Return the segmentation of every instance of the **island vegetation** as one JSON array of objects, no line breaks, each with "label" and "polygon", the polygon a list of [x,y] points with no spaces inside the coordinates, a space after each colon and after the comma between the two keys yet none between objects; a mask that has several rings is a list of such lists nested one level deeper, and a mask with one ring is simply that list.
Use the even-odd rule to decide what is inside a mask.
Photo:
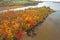
[{"label": "island vegetation", "polygon": [[15,11],[9,11],[4,13],[0,13],[0,40],[16,40],[14,39],[19,40],[22,36],[23,38],[25,31],[29,37],[31,34],[30,33],[31,31],[33,36],[34,35],[34,31],[35,27],[36,27],[42,23],[44,22],[48,15],[54,12],[51,8],[43,6],[44,7],[36,8],[31,8],[23,10]]}]

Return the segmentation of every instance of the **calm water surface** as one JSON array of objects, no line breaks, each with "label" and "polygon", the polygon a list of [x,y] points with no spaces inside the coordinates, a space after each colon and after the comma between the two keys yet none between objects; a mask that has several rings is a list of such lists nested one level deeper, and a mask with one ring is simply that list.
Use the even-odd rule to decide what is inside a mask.
[{"label": "calm water surface", "polygon": [[33,38],[29,37],[26,38],[25,36],[24,40],[60,40],[60,3],[47,2],[43,2],[45,3],[40,3],[37,5],[38,7],[45,6],[49,7],[55,10],[56,12],[53,13],[49,15],[46,19],[43,24],[38,27],[37,36]]},{"label": "calm water surface", "polygon": [[60,3],[47,2],[42,2],[44,3],[39,3],[38,5],[34,6],[29,6],[27,7],[14,9],[14,10],[18,10],[22,9],[22,10],[26,8],[27,9],[28,8],[32,8],[30,7],[34,8],[37,7],[46,6],[51,8],[55,10],[56,12],[53,13],[48,16],[42,25],[38,27],[37,36],[33,38],[29,37],[25,38],[27,37],[24,37],[24,40],[60,40]]},{"label": "calm water surface", "polygon": [[26,36],[22,39],[25,40],[60,40],[60,11],[57,11],[47,17],[43,24],[38,26],[38,30],[36,32],[37,34],[34,38]]}]

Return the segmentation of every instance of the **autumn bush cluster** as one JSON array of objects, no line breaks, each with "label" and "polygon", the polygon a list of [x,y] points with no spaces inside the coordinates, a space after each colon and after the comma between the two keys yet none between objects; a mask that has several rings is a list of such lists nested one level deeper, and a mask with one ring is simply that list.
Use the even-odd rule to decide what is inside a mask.
[{"label": "autumn bush cluster", "polygon": [[0,13],[0,40],[14,40],[14,38],[17,40],[19,40],[19,38],[23,37],[25,32],[28,32],[25,30],[30,30],[32,27],[32,30],[35,26],[36,25],[39,23],[41,23],[45,20],[47,16],[53,12],[53,10],[48,7],[43,6],[45,7],[35,8],[31,8],[23,10],[15,11],[11,11],[4,13]]}]

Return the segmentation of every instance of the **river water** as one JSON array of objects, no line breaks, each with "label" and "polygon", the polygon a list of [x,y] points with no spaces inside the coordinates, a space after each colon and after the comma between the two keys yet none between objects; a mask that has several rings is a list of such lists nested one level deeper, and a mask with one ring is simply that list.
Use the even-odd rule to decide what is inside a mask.
[{"label": "river water", "polygon": [[[49,7],[56,11],[56,12],[53,13],[49,15],[40,27],[38,27],[37,36],[33,38],[27,38],[29,37],[26,38],[25,36],[24,40],[60,40],[60,3],[48,2],[44,2],[40,3],[38,5],[34,6],[30,6],[21,8],[11,9],[10,10],[16,10],[14,11],[18,10],[22,10],[30,8],[33,8],[45,6]],[[4,10],[7,12],[8,10]],[[1,10],[0,12],[2,12]],[[4,12],[4,11],[3,10],[3,12]]]},{"label": "river water", "polygon": [[45,21],[39,29],[40,29],[40,34],[39,32],[40,38],[37,40],[60,40],[60,11],[57,11],[47,17]]},{"label": "river water", "polygon": [[39,25],[36,32],[37,34],[34,38],[26,36],[25,36],[23,40],[60,40],[60,11],[57,11],[49,15],[46,19],[42,24],[43,25]]},{"label": "river water", "polygon": [[36,8],[44,6],[49,7],[54,10],[60,10],[60,3],[56,2],[51,2],[47,1],[49,2],[45,1],[47,2],[43,2],[36,4],[38,5],[33,6],[35,5],[31,6],[27,6],[19,8],[12,9],[6,10],[0,10],[0,13],[10,11],[22,10],[24,10],[30,8]]},{"label": "river water", "polygon": [[[44,2],[42,6],[42,3],[39,3],[37,6],[39,7],[44,6],[48,6],[55,10],[56,12],[53,13],[49,15],[46,19],[42,24],[43,25],[39,25],[38,29],[37,34],[34,38],[28,37],[25,36],[24,40],[60,40],[60,3],[47,2]],[[40,5],[41,6],[39,6],[39,5]]]}]

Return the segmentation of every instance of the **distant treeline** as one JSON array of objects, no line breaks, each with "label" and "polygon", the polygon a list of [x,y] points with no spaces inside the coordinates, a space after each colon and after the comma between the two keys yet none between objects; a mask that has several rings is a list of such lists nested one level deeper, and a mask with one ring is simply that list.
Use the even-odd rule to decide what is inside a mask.
[{"label": "distant treeline", "polygon": [[0,0],[0,7],[12,6],[24,6],[31,5],[35,5],[39,3],[39,2],[28,0]]}]

